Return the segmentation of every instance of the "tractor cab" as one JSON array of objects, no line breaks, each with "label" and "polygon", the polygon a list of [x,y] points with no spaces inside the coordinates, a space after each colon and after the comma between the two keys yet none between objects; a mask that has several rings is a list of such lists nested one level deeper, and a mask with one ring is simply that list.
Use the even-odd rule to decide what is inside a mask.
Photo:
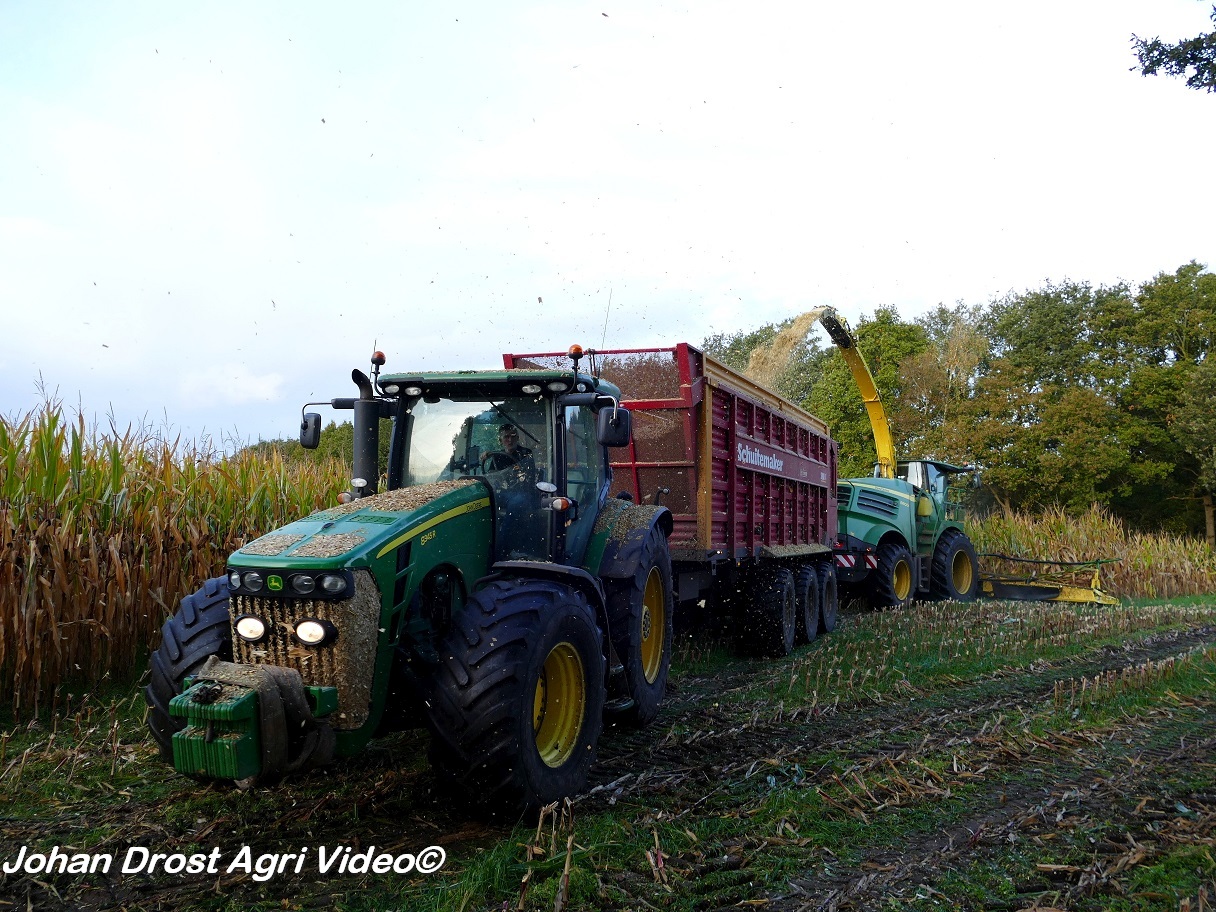
[{"label": "tractor cab", "polygon": [[[355,454],[352,490],[343,496],[347,501],[374,495],[382,483],[388,491],[440,482],[479,481],[489,489],[495,513],[493,560],[543,561],[577,566],[583,559],[598,514],[608,494],[612,474],[604,447],[626,445],[630,438],[630,414],[619,406],[620,392],[615,385],[576,370],[505,370],[391,374],[355,377],[362,396],[354,400],[331,400],[332,407],[355,409]],[[388,423],[390,439],[386,468],[379,465],[380,422]],[[319,416],[306,415],[300,440],[306,448],[313,443],[310,427],[319,427]]]}]

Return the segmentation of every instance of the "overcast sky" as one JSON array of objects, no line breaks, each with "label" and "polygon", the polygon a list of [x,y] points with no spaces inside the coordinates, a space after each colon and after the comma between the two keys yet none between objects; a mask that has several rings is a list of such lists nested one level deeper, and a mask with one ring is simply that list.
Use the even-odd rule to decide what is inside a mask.
[{"label": "overcast sky", "polygon": [[1216,142],[1216,97],[1132,72],[1131,34],[1177,39],[1211,30],[1210,3],[1187,0],[1027,0],[1021,3],[620,2],[164,3],[2,0],[0,29],[0,414],[14,416],[38,403],[37,380],[86,413],[247,439],[296,434],[302,402],[354,394],[349,369],[366,366],[374,343],[388,354],[388,369],[497,367],[503,351],[668,345],[774,321],[829,303],[852,319],[889,304],[911,319],[938,303],[980,303],[1056,279],[1141,282],[1193,259],[1216,266],[1212,173]]}]

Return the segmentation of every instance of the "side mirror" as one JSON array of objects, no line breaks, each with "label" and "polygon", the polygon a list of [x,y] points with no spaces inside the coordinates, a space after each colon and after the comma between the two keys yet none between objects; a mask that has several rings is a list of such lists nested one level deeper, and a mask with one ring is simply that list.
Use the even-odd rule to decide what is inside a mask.
[{"label": "side mirror", "polygon": [[631,440],[631,414],[627,409],[619,407],[604,407],[597,414],[596,436],[598,444],[609,447],[620,447],[627,446]]},{"label": "side mirror", "polygon": [[315,449],[319,446],[321,425],[321,416],[317,413],[305,413],[300,428],[300,444],[305,449]]}]

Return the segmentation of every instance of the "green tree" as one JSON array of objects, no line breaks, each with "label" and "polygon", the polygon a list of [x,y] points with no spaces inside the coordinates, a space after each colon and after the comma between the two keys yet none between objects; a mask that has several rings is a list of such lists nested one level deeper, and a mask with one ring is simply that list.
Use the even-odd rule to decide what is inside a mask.
[{"label": "green tree", "polygon": [[[1194,89],[1211,92],[1216,91],[1216,30],[1172,43],[1164,42],[1158,37],[1147,40],[1133,34],[1132,41],[1138,61],[1138,68],[1144,77],[1163,73],[1170,76],[1186,76],[1186,86]],[[1211,12],[1212,21],[1216,24],[1216,5]]]},{"label": "green tree", "polygon": [[980,366],[988,356],[989,346],[980,326],[981,308],[960,303],[951,309],[941,305],[915,321],[925,332],[928,344],[924,351],[906,358],[900,365],[902,388],[900,396],[888,405],[894,432],[907,453],[965,464],[974,458],[974,443],[966,406],[973,396]]},{"label": "green tree", "polygon": [[1183,435],[1184,445],[1196,462],[1195,488],[1199,491],[1204,511],[1206,541],[1210,547],[1216,549],[1216,513],[1213,506],[1213,496],[1216,492],[1216,409],[1212,408],[1216,400],[1216,361],[1208,357],[1190,373],[1184,395],[1177,411],[1177,429]]}]

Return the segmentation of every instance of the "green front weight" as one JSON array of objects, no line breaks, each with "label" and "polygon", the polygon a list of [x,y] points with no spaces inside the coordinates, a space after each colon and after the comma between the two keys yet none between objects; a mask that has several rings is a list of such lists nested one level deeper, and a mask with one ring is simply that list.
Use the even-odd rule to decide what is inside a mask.
[{"label": "green front weight", "polygon": [[175,769],[185,774],[230,779],[242,779],[257,775],[260,771],[260,749],[258,699],[256,691],[236,685],[222,685],[221,695],[212,702],[195,702],[194,696],[208,684],[197,684],[170,700],[170,715],[187,719],[186,727],[172,736],[173,761]]}]

